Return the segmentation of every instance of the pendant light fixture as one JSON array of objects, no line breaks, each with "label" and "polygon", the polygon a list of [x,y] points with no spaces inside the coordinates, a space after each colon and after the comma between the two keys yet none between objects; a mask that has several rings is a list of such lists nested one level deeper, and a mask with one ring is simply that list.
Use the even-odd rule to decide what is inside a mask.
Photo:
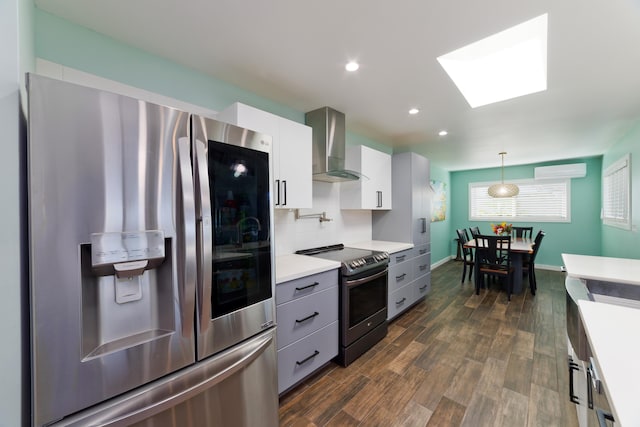
[{"label": "pendant light fixture", "polygon": [[501,176],[501,183],[492,185],[488,188],[488,192],[489,196],[496,198],[502,198],[511,197],[515,196],[519,194],[519,189],[517,185],[513,184],[504,184],[504,155],[508,153],[504,152],[501,152],[498,154],[502,157]]}]

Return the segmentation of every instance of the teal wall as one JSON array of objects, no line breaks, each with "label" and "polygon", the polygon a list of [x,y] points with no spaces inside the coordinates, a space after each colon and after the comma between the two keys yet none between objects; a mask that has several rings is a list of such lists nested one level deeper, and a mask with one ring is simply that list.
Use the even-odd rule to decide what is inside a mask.
[{"label": "teal wall", "polygon": [[[562,266],[561,253],[570,253],[592,255],[601,255],[600,197],[602,157],[585,158],[509,167],[505,167],[505,180],[529,179],[534,177],[534,167],[583,162],[587,164],[587,177],[571,179],[571,223],[544,222],[528,223],[514,223],[514,225],[533,225],[535,234],[540,228],[547,232],[535,263],[548,266]],[[482,182],[493,181],[500,176],[500,168],[451,172],[452,213],[450,239],[454,238],[456,228],[466,228],[477,225],[482,232],[489,233],[491,222],[470,222],[468,211],[468,183],[473,182]],[[455,254],[455,248],[452,248],[451,254]]]},{"label": "teal wall", "polygon": [[640,120],[634,128],[623,138],[615,143],[609,151],[603,156],[603,171],[611,164],[627,153],[631,153],[631,162],[632,178],[631,182],[632,198],[631,215],[632,213],[632,230],[625,230],[609,226],[602,225],[602,256],[629,258],[640,259],[640,242],[637,229],[640,218]]},{"label": "teal wall", "polygon": [[451,206],[451,193],[450,176],[449,172],[431,163],[430,168],[430,179],[443,182],[446,187],[446,218],[444,221],[432,222],[430,227],[431,237],[431,263],[435,264],[449,257],[452,250],[455,251],[455,245],[451,233],[452,229],[451,224],[452,211]]}]

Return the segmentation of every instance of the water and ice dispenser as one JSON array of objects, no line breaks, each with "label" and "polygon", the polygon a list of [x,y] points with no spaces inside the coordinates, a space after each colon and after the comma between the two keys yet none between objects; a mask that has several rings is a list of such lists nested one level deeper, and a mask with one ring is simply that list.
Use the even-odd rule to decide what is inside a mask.
[{"label": "water and ice dispenser", "polygon": [[174,274],[171,259],[171,239],[167,238],[162,230],[145,230],[147,231],[92,233],[90,245],[82,245],[82,308],[83,326],[82,339],[83,357],[89,358],[116,351],[174,332],[173,281]]}]

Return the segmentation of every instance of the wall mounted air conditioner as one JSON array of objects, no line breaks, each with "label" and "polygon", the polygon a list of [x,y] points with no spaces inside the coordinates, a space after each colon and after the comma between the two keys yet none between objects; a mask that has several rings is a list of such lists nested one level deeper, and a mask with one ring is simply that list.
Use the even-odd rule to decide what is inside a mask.
[{"label": "wall mounted air conditioner", "polygon": [[573,164],[569,164],[539,167],[534,168],[534,176],[536,180],[543,179],[551,179],[574,178],[586,177],[586,163],[575,163]]}]

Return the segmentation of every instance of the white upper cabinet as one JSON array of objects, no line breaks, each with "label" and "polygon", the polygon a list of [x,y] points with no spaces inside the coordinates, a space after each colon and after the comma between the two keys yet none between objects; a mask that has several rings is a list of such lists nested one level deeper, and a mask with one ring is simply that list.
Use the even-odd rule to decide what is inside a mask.
[{"label": "white upper cabinet", "polygon": [[359,181],[341,182],[341,209],[388,210],[392,208],[392,198],[391,159],[390,155],[362,145],[346,146],[345,169],[357,171],[364,175]]},{"label": "white upper cabinet", "polygon": [[274,179],[273,188],[274,193],[273,198],[275,208],[287,209],[312,208],[312,153],[311,149],[312,141],[312,129],[308,126],[278,116],[241,103],[235,103],[218,114],[216,119],[272,136],[273,140],[273,175]]}]

